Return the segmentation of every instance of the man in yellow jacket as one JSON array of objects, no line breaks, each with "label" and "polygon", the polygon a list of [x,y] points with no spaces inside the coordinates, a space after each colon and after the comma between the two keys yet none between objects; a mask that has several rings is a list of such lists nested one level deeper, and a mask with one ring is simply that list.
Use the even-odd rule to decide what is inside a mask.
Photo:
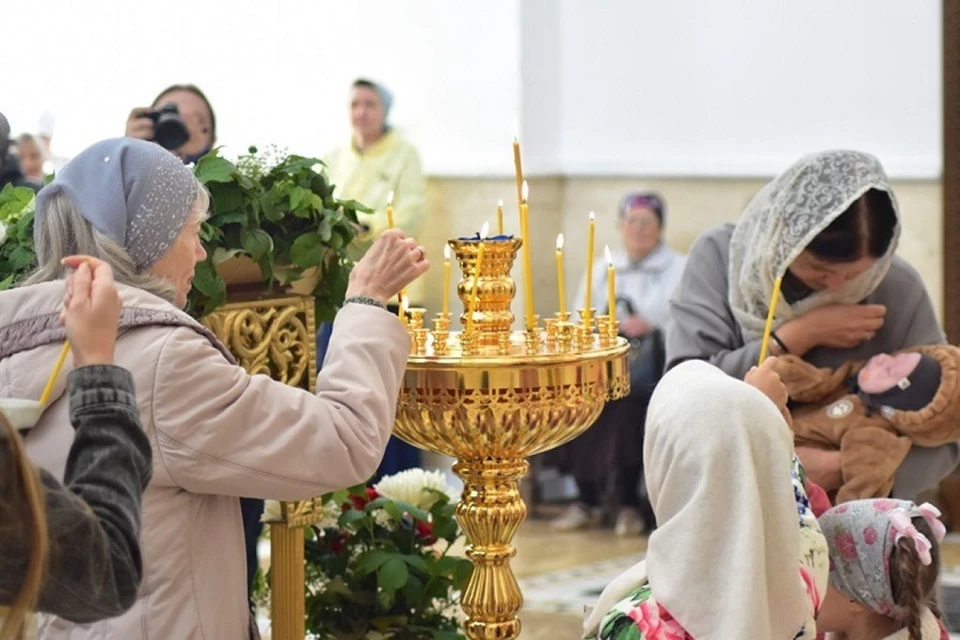
[{"label": "man in yellow jacket", "polygon": [[[412,144],[402,138],[389,124],[388,118],[393,96],[384,86],[365,79],[358,79],[352,84],[350,97],[351,139],[349,143],[330,152],[323,159],[339,198],[355,200],[374,210],[370,214],[358,213],[361,231],[351,248],[352,257],[357,260],[389,225],[385,210],[391,191],[394,223],[409,235],[419,235],[425,214],[425,184],[418,153]],[[420,466],[420,450],[392,437],[374,480],[407,469]],[[406,288],[406,295],[411,306],[421,306],[425,295],[424,278],[418,278]],[[327,324],[318,331],[318,364],[322,365],[332,325]]]}]

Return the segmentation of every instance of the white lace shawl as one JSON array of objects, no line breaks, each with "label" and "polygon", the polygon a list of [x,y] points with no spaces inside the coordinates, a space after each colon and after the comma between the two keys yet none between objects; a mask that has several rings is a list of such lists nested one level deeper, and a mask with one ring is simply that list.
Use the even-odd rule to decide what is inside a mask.
[{"label": "white lace shawl", "polygon": [[[878,159],[871,155],[855,151],[839,150],[822,152],[806,156],[760,190],[741,215],[730,241],[729,276],[729,302],[746,341],[760,338],[763,332],[774,283],[814,238],[870,188],[887,191],[899,218],[896,199],[890,188],[887,177]],[[824,304],[856,304],[875,290],[889,270],[899,237],[899,223],[887,253],[868,270],[836,291],[817,291],[791,306],[780,297],[773,328]]]}]

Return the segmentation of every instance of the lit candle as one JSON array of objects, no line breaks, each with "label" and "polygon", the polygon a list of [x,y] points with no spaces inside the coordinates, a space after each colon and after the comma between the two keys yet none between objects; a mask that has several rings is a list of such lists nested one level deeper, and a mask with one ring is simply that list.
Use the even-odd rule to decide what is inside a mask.
[{"label": "lit candle", "polygon": [[521,202],[520,209],[523,256],[525,299],[525,313],[526,327],[528,331],[534,330],[534,309],[531,252],[527,201],[529,194],[528,184],[524,181],[521,188]]},{"label": "lit candle", "polygon": [[472,333],[473,323],[473,316],[478,304],[479,293],[478,284],[480,280],[485,244],[489,229],[489,225],[485,222],[482,227],[479,236],[480,237],[474,278],[468,311],[466,329],[467,334]]},{"label": "lit candle", "polygon": [[515,168],[515,175],[518,199],[520,205],[528,199],[523,192],[523,186],[524,182],[521,159],[520,146],[517,136],[515,134],[513,144],[513,148]]},{"label": "lit candle", "polygon": [[604,249],[604,253],[607,264],[607,285],[608,307],[608,314],[611,323],[616,320],[616,303],[615,272],[609,246],[605,245]]},{"label": "lit candle", "polygon": [[388,226],[391,230],[395,227],[394,223],[393,208],[392,203],[394,196],[394,192],[390,191],[387,198],[386,214],[388,222]]},{"label": "lit candle", "polygon": [[759,357],[758,366],[764,362],[767,357],[770,337],[772,333],[773,322],[778,301],[782,278],[778,277],[775,281],[766,321],[765,328],[761,344],[761,348]]},{"label": "lit candle", "polygon": [[504,234],[503,217],[503,203],[502,199],[498,201],[497,216],[497,229],[498,235],[502,236]]},{"label": "lit candle", "polygon": [[560,313],[566,313],[565,289],[564,278],[563,255],[564,237],[562,233],[557,236],[556,247],[556,263],[558,287],[559,299],[559,309]]},{"label": "lit candle", "polygon": [[442,309],[442,313],[446,316],[449,312],[449,297],[451,270],[451,253],[449,245],[444,246],[444,271]]},{"label": "lit candle", "polygon": [[592,296],[592,289],[595,236],[595,213],[590,211],[589,218],[587,258],[586,287],[585,298],[586,320],[591,320]]},{"label": "lit candle", "polygon": [[407,320],[406,318],[409,301],[402,291],[399,295],[399,307],[398,316],[402,324],[407,325]]}]

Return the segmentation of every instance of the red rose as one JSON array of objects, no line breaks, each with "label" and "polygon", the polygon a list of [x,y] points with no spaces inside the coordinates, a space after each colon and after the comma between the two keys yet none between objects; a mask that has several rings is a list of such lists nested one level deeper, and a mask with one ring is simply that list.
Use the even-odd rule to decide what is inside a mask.
[{"label": "red rose", "polygon": [[375,500],[381,496],[373,487],[366,487],[366,499],[371,502]]},{"label": "red rose", "polygon": [[434,526],[432,522],[426,522],[417,520],[419,521],[415,521],[415,528],[416,536],[428,546],[433,544],[438,540],[433,534]]},{"label": "red rose", "polygon": [[855,540],[851,534],[837,534],[834,538],[834,545],[840,552],[841,557],[846,560],[853,560],[857,557]]}]

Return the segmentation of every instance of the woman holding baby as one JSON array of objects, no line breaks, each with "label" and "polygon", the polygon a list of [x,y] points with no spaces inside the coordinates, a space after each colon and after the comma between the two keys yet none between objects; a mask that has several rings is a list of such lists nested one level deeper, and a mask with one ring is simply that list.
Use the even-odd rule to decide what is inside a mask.
[{"label": "woman holding baby", "polygon": [[[692,246],[683,276],[671,302],[666,348],[668,369],[686,360],[701,359],[740,379],[757,363],[764,326],[776,278],[782,278],[781,297],[777,306],[769,348],[772,355],[792,354],[815,366],[834,369],[850,361],[866,361],[876,355],[916,346],[945,343],[945,338],[920,275],[895,254],[900,231],[897,203],[883,168],[875,156],[853,151],[826,151],[804,157],[757,193],[737,222],[705,231]],[[935,485],[960,462],[960,444],[954,442],[934,448],[912,447],[896,474],[892,495],[909,499]],[[800,447],[796,450],[811,478],[830,492],[842,484],[839,451]]]}]

